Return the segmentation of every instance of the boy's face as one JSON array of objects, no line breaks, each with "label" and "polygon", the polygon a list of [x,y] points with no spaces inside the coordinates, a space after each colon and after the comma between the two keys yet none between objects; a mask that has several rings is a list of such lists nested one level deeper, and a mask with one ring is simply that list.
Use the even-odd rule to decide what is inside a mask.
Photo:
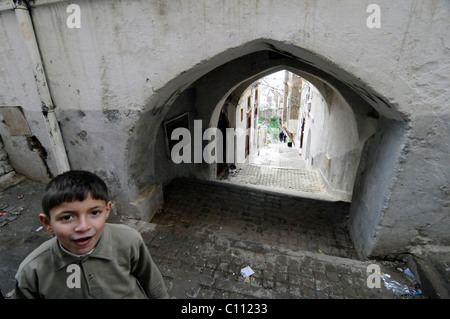
[{"label": "boy's face", "polygon": [[40,214],[39,218],[44,225],[48,230],[53,231],[64,248],[75,254],[80,255],[86,254],[96,246],[102,234],[105,223],[109,215],[111,207],[111,202],[106,203],[104,200],[99,200],[93,199],[90,194],[84,201],[65,202],[50,210],[50,219],[44,214]]}]

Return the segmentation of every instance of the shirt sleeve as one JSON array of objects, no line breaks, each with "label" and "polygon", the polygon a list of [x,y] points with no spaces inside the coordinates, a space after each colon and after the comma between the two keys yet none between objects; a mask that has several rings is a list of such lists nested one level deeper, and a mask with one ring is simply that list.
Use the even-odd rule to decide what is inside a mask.
[{"label": "shirt sleeve", "polygon": [[35,280],[33,280],[32,275],[28,274],[24,271],[23,270],[20,274],[16,275],[15,292],[15,299],[40,299],[40,296],[36,289],[34,284]]},{"label": "shirt sleeve", "polygon": [[137,279],[139,283],[149,298],[156,299],[165,299],[169,298],[161,273],[152,259],[147,247],[144,242],[141,236],[139,234],[139,242],[137,254],[136,258],[133,261],[131,272]]}]

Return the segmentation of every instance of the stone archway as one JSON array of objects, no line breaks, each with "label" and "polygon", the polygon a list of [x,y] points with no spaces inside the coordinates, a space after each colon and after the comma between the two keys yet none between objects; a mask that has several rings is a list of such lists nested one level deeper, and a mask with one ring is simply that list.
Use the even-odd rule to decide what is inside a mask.
[{"label": "stone archway", "polygon": [[[162,131],[150,128],[160,128],[164,121],[182,112],[190,111],[194,118],[202,120],[203,129],[217,126],[221,109],[228,96],[265,74],[271,73],[278,69],[287,68],[294,69],[311,78],[318,79],[336,90],[348,102],[356,115],[374,108],[380,115],[380,124],[376,135],[383,140],[380,144],[369,143],[364,149],[364,154],[390,154],[383,157],[383,166],[372,165],[376,157],[363,156],[362,166],[371,168],[371,170],[361,170],[355,180],[359,184],[352,208],[352,234],[356,245],[362,255],[370,255],[370,248],[374,244],[375,230],[384,209],[382,204],[391,191],[385,182],[395,177],[395,164],[400,155],[406,133],[406,125],[398,120],[403,117],[374,92],[360,83],[356,87],[352,81],[343,82],[325,70],[314,66],[321,58],[297,47],[291,47],[271,41],[259,40],[244,47],[251,52],[219,66],[188,84],[174,88],[170,82],[155,101],[152,110],[142,114],[129,143],[129,159],[128,174],[130,183],[138,194],[143,194],[155,184],[164,184],[177,176],[195,176],[201,178],[209,178],[208,166],[203,163],[194,163],[175,166],[169,163],[161,146]],[[372,192],[370,200],[365,198],[372,187],[376,184],[377,192]],[[359,130],[364,131],[364,121],[358,121]],[[372,225],[363,223],[369,218],[377,222]],[[336,69],[331,73],[336,74],[344,71]],[[263,46],[265,50],[254,50]],[[292,52],[286,52],[289,47]],[[345,76],[351,80],[351,75]]]}]

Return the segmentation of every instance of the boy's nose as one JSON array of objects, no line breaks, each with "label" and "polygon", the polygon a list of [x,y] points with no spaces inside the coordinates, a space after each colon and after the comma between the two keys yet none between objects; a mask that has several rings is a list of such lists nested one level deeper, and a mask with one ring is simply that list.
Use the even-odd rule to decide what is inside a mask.
[{"label": "boy's nose", "polygon": [[86,218],[81,217],[78,222],[76,226],[75,231],[80,232],[85,232],[89,230],[90,228],[90,226]]}]

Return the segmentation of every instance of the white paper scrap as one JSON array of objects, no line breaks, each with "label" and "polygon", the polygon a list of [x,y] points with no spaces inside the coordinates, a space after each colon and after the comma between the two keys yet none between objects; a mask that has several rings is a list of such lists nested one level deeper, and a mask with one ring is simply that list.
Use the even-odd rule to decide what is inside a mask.
[{"label": "white paper scrap", "polygon": [[248,277],[252,276],[255,272],[248,266],[242,269],[241,270],[241,275],[244,277]]}]

